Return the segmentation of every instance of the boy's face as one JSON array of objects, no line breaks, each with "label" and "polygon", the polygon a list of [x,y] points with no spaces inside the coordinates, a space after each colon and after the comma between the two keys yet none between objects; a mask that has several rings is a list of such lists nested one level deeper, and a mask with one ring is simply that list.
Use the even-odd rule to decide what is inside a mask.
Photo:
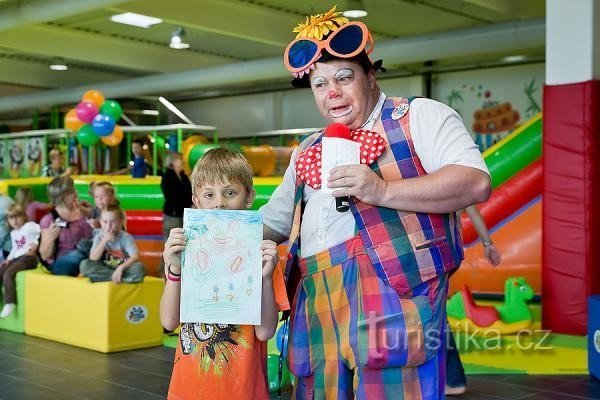
[{"label": "boy's face", "polygon": [[132,143],[132,151],[135,156],[139,156],[140,155],[142,150],[142,146],[138,143]]},{"label": "boy's face", "polygon": [[102,209],[108,205],[114,202],[114,198],[110,192],[106,189],[102,187],[98,187],[94,189],[94,201],[96,206],[100,209]]},{"label": "boy's face", "polygon": [[231,182],[226,181],[225,183],[206,184],[201,186],[197,193],[192,196],[193,204],[200,209],[212,209],[241,210],[250,208],[255,196],[255,191],[253,190],[248,194],[241,183]]},{"label": "boy's face", "polygon": [[106,232],[110,232],[117,233],[121,230],[122,222],[119,218],[116,213],[107,211],[101,213],[100,221],[102,230]]},{"label": "boy's face", "polygon": [[62,154],[63,153],[55,153],[50,156],[51,164],[51,165],[56,168],[61,167],[64,162],[64,158]]}]

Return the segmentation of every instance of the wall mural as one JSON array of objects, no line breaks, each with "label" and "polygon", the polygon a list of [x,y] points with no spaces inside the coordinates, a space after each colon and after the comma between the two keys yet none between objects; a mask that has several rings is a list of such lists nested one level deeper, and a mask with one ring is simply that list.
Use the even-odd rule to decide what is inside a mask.
[{"label": "wall mural", "polygon": [[525,122],[541,111],[541,93],[544,82],[543,65],[530,65],[517,67],[444,74],[439,77],[436,97],[457,111],[461,116],[466,126],[471,132],[475,141],[482,151],[490,147]]},{"label": "wall mural", "polygon": [[478,146],[483,151],[496,143],[522,123],[541,111],[541,107],[535,95],[539,90],[539,85],[534,78],[524,86],[522,94],[526,96],[528,103],[523,116],[514,108],[512,103],[506,99],[494,98],[492,90],[486,88],[481,84],[476,86],[463,83],[462,88],[452,90],[446,98],[446,104],[453,108],[464,118],[464,97],[469,96],[477,97],[481,102],[481,107],[474,110],[472,116],[472,123],[469,127]]},{"label": "wall mural", "polygon": [[43,156],[45,153],[45,145],[42,137],[26,137],[28,138],[6,139],[0,141],[0,178],[36,177],[40,175],[41,171]]}]

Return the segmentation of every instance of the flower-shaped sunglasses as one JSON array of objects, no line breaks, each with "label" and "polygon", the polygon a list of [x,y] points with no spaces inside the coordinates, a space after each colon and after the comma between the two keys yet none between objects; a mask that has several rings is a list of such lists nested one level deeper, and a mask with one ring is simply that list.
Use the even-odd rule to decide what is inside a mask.
[{"label": "flower-shaped sunglasses", "polygon": [[309,73],[309,68],[316,62],[321,55],[322,50],[324,49],[333,56],[341,58],[350,58],[355,56],[365,49],[367,56],[373,51],[373,41],[367,27],[362,23],[357,21],[353,21],[342,26],[331,34],[328,38],[322,41],[311,38],[300,38],[293,41],[288,45],[284,53],[284,61],[286,68],[296,76],[301,76],[305,73]]}]

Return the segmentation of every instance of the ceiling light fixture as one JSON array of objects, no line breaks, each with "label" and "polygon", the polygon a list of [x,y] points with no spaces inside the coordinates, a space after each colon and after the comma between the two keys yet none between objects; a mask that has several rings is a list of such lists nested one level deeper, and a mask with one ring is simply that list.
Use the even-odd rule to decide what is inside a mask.
[{"label": "ceiling light fixture", "polygon": [[135,13],[127,12],[120,14],[114,15],[110,17],[111,21],[123,24],[130,25],[143,28],[147,28],[153,25],[157,24],[162,23],[162,19]]},{"label": "ceiling light fixture", "polygon": [[169,47],[173,48],[174,49],[186,49],[190,47],[190,44],[185,42],[184,40],[185,34],[186,36],[185,30],[181,27],[177,27],[173,33],[172,33],[170,42]]},{"label": "ceiling light fixture", "polygon": [[367,16],[368,14],[361,0],[348,0],[346,6],[346,10],[341,14],[344,16],[350,18],[361,18]]},{"label": "ceiling light fixture", "polygon": [[56,58],[52,58],[49,67],[52,70],[59,71],[63,71],[68,70],[68,66],[65,59],[58,57],[54,57]]},{"label": "ceiling light fixture", "polygon": [[502,61],[506,62],[507,63],[512,63],[519,62],[527,60],[527,56],[523,55],[514,55],[512,56],[508,56],[503,58]]}]

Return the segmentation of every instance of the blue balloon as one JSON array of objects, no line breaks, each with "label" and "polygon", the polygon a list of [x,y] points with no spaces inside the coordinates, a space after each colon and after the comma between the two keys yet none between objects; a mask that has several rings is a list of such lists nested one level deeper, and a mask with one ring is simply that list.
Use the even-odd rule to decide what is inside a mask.
[{"label": "blue balloon", "polygon": [[110,135],[113,131],[115,127],[115,121],[111,116],[101,114],[97,114],[93,119],[92,124],[93,131],[99,136],[103,137]]},{"label": "blue balloon", "polygon": [[167,143],[169,144],[169,148],[168,150],[172,152],[178,152],[178,139],[177,135],[169,135],[167,138]]}]

